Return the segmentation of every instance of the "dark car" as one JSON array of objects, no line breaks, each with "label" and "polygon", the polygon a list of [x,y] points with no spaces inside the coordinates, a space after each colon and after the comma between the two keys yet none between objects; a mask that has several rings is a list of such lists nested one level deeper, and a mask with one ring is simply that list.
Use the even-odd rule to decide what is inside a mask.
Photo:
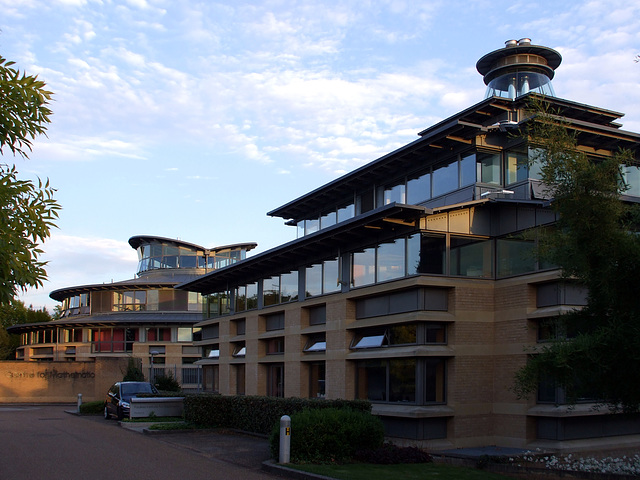
[{"label": "dark car", "polygon": [[150,382],[136,382],[131,381],[127,382],[116,382],[108,391],[104,409],[104,418],[108,419],[114,416],[119,419],[129,415],[131,398],[143,393],[146,394],[158,394],[157,390]]}]

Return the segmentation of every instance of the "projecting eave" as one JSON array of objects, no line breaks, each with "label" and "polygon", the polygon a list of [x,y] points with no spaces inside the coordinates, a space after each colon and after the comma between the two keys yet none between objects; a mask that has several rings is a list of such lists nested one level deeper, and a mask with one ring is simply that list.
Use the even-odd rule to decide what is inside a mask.
[{"label": "projecting eave", "polygon": [[300,197],[266,214],[270,216],[279,217],[296,222],[302,219],[314,217],[340,199],[347,198],[355,192],[367,191],[374,185],[385,184],[399,172],[410,173],[424,167],[427,164],[441,161],[442,156],[473,146],[476,135],[487,131],[490,126],[501,120],[507,119],[509,111],[513,110],[513,100],[495,97],[485,100],[419,133],[420,138]]},{"label": "projecting eave", "polygon": [[232,286],[251,283],[265,277],[293,270],[303,265],[309,265],[330,255],[337,255],[343,249],[351,248],[355,245],[361,245],[375,241],[377,235],[383,235],[391,231],[413,231],[419,227],[419,219],[432,211],[424,207],[392,203],[327,228],[251,257],[226,267],[216,270],[194,280],[176,286],[175,288],[197,292],[204,294],[227,290]]},{"label": "projecting eave", "polygon": [[158,236],[148,235],[139,235],[131,237],[128,241],[132,248],[137,249],[140,245],[159,242],[167,244],[171,244],[178,247],[182,246],[190,249],[210,252],[214,252],[235,249],[239,249],[243,248],[247,251],[254,249],[258,244],[254,242],[247,242],[207,248],[203,246],[187,242],[181,240]]},{"label": "projecting eave", "polygon": [[202,320],[202,313],[198,312],[168,312],[146,311],[139,311],[135,312],[119,312],[91,315],[85,315],[71,316],[60,319],[47,322],[24,324],[19,324],[8,327],[6,330],[13,334],[19,334],[37,330],[56,328],[69,328],[119,326],[150,325],[173,325],[177,324],[192,325]]},{"label": "projecting eave", "polygon": [[62,301],[70,296],[99,291],[144,290],[166,288],[173,288],[176,284],[187,281],[192,278],[195,278],[199,275],[180,275],[167,280],[155,279],[152,281],[143,277],[129,280],[109,283],[95,284],[66,287],[52,291],[49,295],[53,300]]}]

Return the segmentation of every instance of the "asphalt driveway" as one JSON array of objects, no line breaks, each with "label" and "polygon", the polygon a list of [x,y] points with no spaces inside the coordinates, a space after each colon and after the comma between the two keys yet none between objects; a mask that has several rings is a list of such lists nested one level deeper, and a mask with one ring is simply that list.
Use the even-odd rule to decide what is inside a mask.
[{"label": "asphalt driveway", "polygon": [[100,417],[70,415],[64,411],[74,407],[64,406],[26,406],[0,405],[0,479],[5,480],[58,480],[81,479],[104,480],[124,479],[149,480],[179,479],[202,480],[222,479],[273,480],[274,476],[260,470],[263,461],[269,459],[268,442],[263,438],[231,433],[194,432],[147,435],[122,427],[115,421],[107,421]]}]

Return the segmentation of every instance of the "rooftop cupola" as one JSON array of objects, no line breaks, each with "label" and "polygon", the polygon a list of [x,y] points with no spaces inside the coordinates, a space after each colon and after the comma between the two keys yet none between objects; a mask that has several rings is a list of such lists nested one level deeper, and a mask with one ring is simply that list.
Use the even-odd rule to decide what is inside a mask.
[{"label": "rooftop cupola", "polygon": [[560,65],[562,58],[558,52],[550,48],[531,44],[531,40],[527,37],[519,40],[509,40],[505,43],[505,47],[485,55],[477,62],[476,67],[479,73],[484,76],[484,82],[487,86],[485,98],[495,96],[512,99],[530,92],[535,92],[546,95],[555,96],[551,81],[554,76],[555,69]]}]

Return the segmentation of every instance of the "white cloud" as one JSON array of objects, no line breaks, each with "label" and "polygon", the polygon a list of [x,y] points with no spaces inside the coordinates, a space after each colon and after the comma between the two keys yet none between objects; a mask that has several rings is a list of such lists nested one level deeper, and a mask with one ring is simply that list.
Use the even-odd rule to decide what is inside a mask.
[{"label": "white cloud", "polygon": [[27,305],[32,304],[36,308],[46,306],[51,312],[57,303],[48,296],[54,290],[69,287],[105,283],[133,278],[137,265],[137,254],[126,241],[122,241],[106,238],[82,237],[67,235],[54,231],[43,247],[45,252],[40,259],[50,262],[46,268],[49,280],[39,290],[32,289],[19,297]]}]

